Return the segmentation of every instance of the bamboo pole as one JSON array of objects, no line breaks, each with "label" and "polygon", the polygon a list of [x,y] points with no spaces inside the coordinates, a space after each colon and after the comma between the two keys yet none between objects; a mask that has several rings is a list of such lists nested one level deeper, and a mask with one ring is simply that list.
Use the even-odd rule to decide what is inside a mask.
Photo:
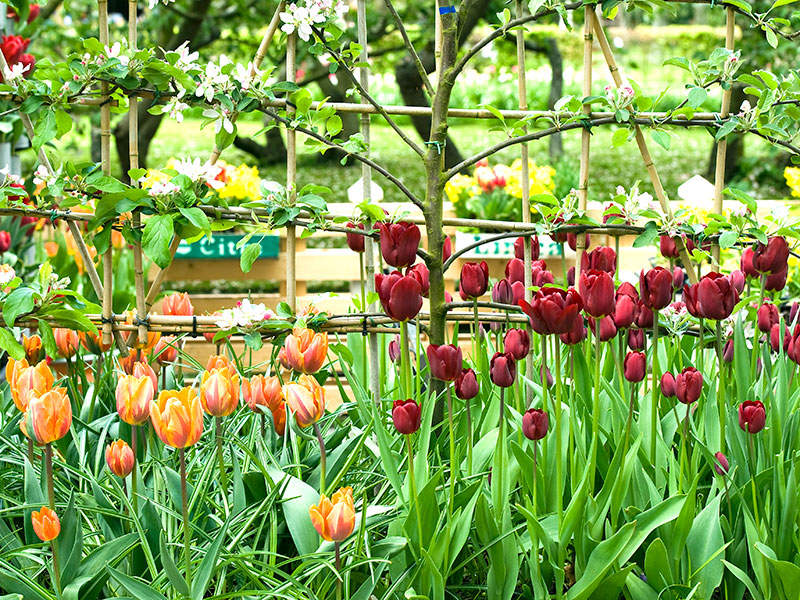
[{"label": "bamboo pole", "polygon": [[[296,229],[295,225],[288,225],[287,229],[286,248],[286,288],[287,302],[292,310],[296,310]],[[296,132],[291,128],[287,128],[286,132],[287,160],[287,182],[286,186],[289,204],[293,205],[297,198],[296,181]],[[286,79],[290,82],[296,82],[296,31],[287,36],[286,63]],[[287,105],[287,114],[290,118],[294,111],[293,107]]]},{"label": "bamboo pole", "polygon": [[[714,212],[721,215],[723,211],[723,189],[725,185],[726,165],[727,147],[728,143],[727,137],[717,141],[717,146],[715,170]],[[729,5],[726,9],[726,49],[734,51],[735,17],[734,8]],[[731,100],[732,86],[727,89],[723,90],[720,113],[720,118],[725,118],[729,115]],[[720,268],[720,248],[718,243],[713,243],[712,248],[712,269],[717,272]]]},{"label": "bamboo pole", "polygon": [[[583,96],[587,97],[591,95],[592,83],[593,37],[592,27],[594,10],[593,5],[586,5],[584,9],[584,34],[582,90]],[[579,210],[586,211],[588,204],[588,189],[590,158],[591,132],[585,128],[581,131],[581,149],[579,173],[579,185],[578,190]],[[585,235],[578,235],[576,243],[575,280],[577,285],[579,277],[582,256],[586,249]],[[584,105],[583,113],[588,115],[592,112],[590,106]]]},{"label": "bamboo pole", "polygon": [[[110,344],[112,340],[112,329],[109,319],[113,311],[113,245],[109,244],[108,249],[102,254],[103,276],[103,292],[101,301],[104,319],[102,333],[103,344]],[[104,175],[110,175],[110,138],[111,134],[110,125],[109,84],[105,81],[100,84],[103,103],[100,108],[101,166]],[[99,30],[99,41],[105,48],[109,48],[108,7],[108,0],[98,0]]]},{"label": "bamboo pole", "polygon": [[[653,187],[662,210],[668,218],[672,218],[672,211],[656,167],[648,149],[646,141],[639,125],[634,123],[635,138]],[[597,38],[611,75],[617,88],[623,84],[622,77],[607,39],[599,20],[593,9],[591,14]],[[696,283],[698,278],[695,269],[691,268],[691,259],[681,238],[676,238],[675,242],[679,249],[681,259],[686,267],[686,271],[692,284]]]},{"label": "bamboo pole", "polygon": [[[516,43],[518,75],[518,102],[520,113],[528,110],[527,97],[526,63],[524,37],[524,32],[521,28],[516,31]],[[522,219],[524,224],[531,224],[529,158],[528,145],[525,141],[520,145],[521,171]],[[530,303],[532,299],[532,248],[530,237],[525,237],[523,247],[525,299]],[[532,345],[526,359],[526,376],[532,379],[534,371],[533,348]],[[526,408],[532,405],[534,392],[532,386],[525,386]],[[515,0],[516,18],[521,18],[524,13],[524,5],[522,0]],[[529,322],[526,328],[530,337],[532,338],[532,329]],[[527,125],[521,130],[524,136],[527,132]]]},{"label": "bamboo pole", "polygon": [[[376,332],[370,332],[368,336],[368,377],[370,393],[374,402],[379,405],[381,400],[380,381],[380,365],[379,342]],[[368,294],[375,292],[375,257],[376,245],[369,235],[365,240],[365,286]],[[367,63],[369,57],[366,18],[366,0],[357,0],[357,29],[358,41],[362,48],[362,62]],[[362,162],[362,194],[364,202],[369,202],[371,198],[372,169],[366,164]],[[367,147],[367,156],[369,156],[370,136],[370,113],[361,113],[360,130]],[[363,67],[358,70],[362,89],[369,91],[369,71],[367,67]],[[370,306],[371,311],[378,312],[378,304],[376,300]],[[367,229],[373,225],[369,220]],[[362,304],[367,299],[362,298]]]}]

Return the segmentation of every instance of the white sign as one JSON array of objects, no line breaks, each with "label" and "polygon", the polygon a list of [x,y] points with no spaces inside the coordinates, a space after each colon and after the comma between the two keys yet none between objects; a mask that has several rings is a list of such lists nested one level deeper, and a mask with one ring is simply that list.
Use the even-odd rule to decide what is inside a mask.
[{"label": "white sign", "polygon": [[[360,178],[359,180],[349,187],[347,192],[349,201],[356,204],[360,203],[364,200],[363,193],[364,184],[363,183],[363,178]],[[370,202],[379,202],[384,198],[384,193],[381,187],[373,181],[370,182]]]}]

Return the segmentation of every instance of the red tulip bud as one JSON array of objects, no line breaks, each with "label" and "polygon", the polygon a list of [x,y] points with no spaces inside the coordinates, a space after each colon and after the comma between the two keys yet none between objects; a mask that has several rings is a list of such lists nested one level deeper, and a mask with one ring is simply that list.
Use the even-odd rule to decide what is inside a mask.
[{"label": "red tulip bud", "polygon": [[671,302],[672,296],[672,288],[673,278],[671,273],[662,267],[656,267],[646,272],[643,269],[640,274],[640,291],[641,299],[645,306],[653,310],[660,310],[664,308]]},{"label": "red tulip bud", "polygon": [[522,424],[522,432],[528,439],[535,440],[539,440],[545,437],[548,431],[549,421],[547,413],[540,409],[532,409],[527,410],[523,415]]},{"label": "red tulip bud", "polygon": [[593,335],[597,333],[596,325],[599,321],[599,337],[602,342],[606,342],[614,338],[618,332],[613,317],[609,316],[598,320],[590,317],[588,320],[589,324],[589,328]]},{"label": "red tulip bud", "polygon": [[418,225],[408,222],[401,221],[396,223],[379,222],[381,250],[384,261],[395,268],[401,269],[409,266],[415,262],[421,235]]},{"label": "red tulip bud", "polygon": [[429,271],[427,267],[424,263],[417,263],[406,270],[406,276],[410,276],[417,280],[420,285],[421,291],[421,295],[426,298],[429,297],[430,282],[429,281]]},{"label": "red tulip bud", "polygon": [[517,360],[521,360],[528,355],[530,348],[530,340],[527,331],[523,329],[509,329],[506,333],[504,339],[504,351],[512,355]]},{"label": "red tulip bud", "polygon": [[587,330],[582,317],[578,316],[573,322],[573,326],[568,332],[560,334],[560,338],[561,342],[570,345],[576,345],[584,341],[588,334]]},{"label": "red tulip bud", "polygon": [[409,400],[395,400],[393,404],[392,413],[392,419],[395,429],[400,433],[404,435],[409,435],[414,433],[419,430],[421,422],[421,413],[419,404],[410,398]]},{"label": "red tulip bud", "polygon": [[675,393],[679,402],[686,404],[692,404],[698,400],[702,392],[703,382],[703,375],[693,367],[686,367],[675,379]]},{"label": "red tulip bud", "polygon": [[584,305],[585,312],[592,317],[599,318],[613,314],[615,306],[614,298],[615,294],[613,279],[607,272],[594,269],[580,273],[579,289]]},{"label": "red tulip bud", "polygon": [[617,259],[615,250],[610,247],[600,246],[589,252],[583,252],[581,259],[581,270],[585,271],[593,269],[601,270],[613,275],[616,271]]},{"label": "red tulip bud", "polygon": [[493,383],[500,387],[509,387],[513,385],[516,375],[516,362],[513,356],[507,353],[496,352],[490,362],[490,377]]},{"label": "red tulip bud", "polygon": [[729,462],[726,456],[722,452],[718,452],[714,454],[715,458],[714,468],[717,473],[722,476],[728,473],[730,467]]},{"label": "red tulip bud", "polygon": [[[359,253],[363,253],[365,250],[365,236],[357,233],[351,233],[349,232],[345,234],[348,247],[353,251]],[[355,223],[351,221],[347,223],[347,228],[359,229],[364,230],[365,228],[362,222]]]},{"label": "red tulip bud", "polygon": [[477,396],[479,392],[479,386],[475,372],[470,368],[464,368],[454,383],[455,391],[457,397],[463,400],[469,400]]},{"label": "red tulip bud", "polygon": [[627,381],[634,383],[640,382],[644,379],[646,372],[646,355],[642,352],[629,352],[624,359],[624,376]]},{"label": "red tulip bud", "polygon": [[676,382],[675,378],[672,373],[667,372],[662,375],[660,382],[660,386],[661,392],[666,398],[671,398],[676,396]]},{"label": "red tulip bud", "polygon": [[396,321],[406,321],[415,317],[418,313],[422,306],[421,286],[415,278],[410,276],[404,276],[397,270],[388,275],[379,274],[375,275],[376,289],[385,312],[391,318]]},{"label": "red tulip bud", "polygon": [[769,333],[774,325],[778,323],[780,318],[777,307],[770,302],[765,302],[757,309],[757,323],[759,330],[763,333]]},{"label": "red tulip bud", "polygon": [[[514,247],[514,251],[516,259],[524,260],[524,247],[525,237],[519,237],[515,240]],[[531,259],[536,261],[539,257],[540,251],[540,244],[537,236],[530,236],[531,244]]]},{"label": "red tulip bud", "polygon": [[644,331],[640,329],[628,329],[628,336],[627,341],[629,350],[639,351],[644,350],[645,346],[645,340]]},{"label": "red tulip bud", "polygon": [[780,236],[774,236],[769,238],[766,245],[759,243],[754,250],[753,259],[753,266],[759,273],[768,275],[786,270],[789,253],[789,247],[785,239]]},{"label": "red tulip bud", "polygon": [[743,431],[753,434],[760,432],[764,428],[766,420],[765,408],[762,402],[758,401],[753,401],[747,400],[740,405],[738,410],[739,418],[739,425]]},{"label": "red tulip bud", "polygon": [[426,352],[430,368],[431,376],[442,381],[455,381],[462,370],[462,352],[459,346],[451,345],[437,345],[431,344],[427,347]]},{"label": "red tulip bud", "polygon": [[483,260],[480,264],[476,263],[465,263],[462,267],[460,279],[460,288],[468,298],[474,299],[484,295],[488,288],[488,284],[489,276],[487,263]]}]

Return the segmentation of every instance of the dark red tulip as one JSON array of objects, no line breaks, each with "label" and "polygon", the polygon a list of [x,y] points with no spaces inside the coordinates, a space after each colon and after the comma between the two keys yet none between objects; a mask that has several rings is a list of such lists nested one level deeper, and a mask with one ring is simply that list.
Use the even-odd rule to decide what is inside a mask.
[{"label": "dark red tulip", "polygon": [[442,263],[446,262],[452,255],[452,242],[449,236],[445,235],[444,237],[442,253]]},{"label": "dark red tulip", "polygon": [[771,274],[766,277],[764,284],[765,291],[782,291],[786,285],[788,273],[788,264],[783,270]]},{"label": "dark red tulip", "polygon": [[714,468],[717,473],[722,476],[728,473],[730,467],[729,462],[726,456],[722,452],[718,452],[714,454],[715,458]]},{"label": "dark red tulip", "polygon": [[496,282],[492,288],[492,301],[497,303],[506,304],[513,304],[515,299],[514,297],[514,293],[511,282],[506,279],[501,279]]},{"label": "dark red tulip", "polygon": [[645,306],[653,310],[660,310],[666,307],[672,301],[672,288],[673,278],[671,273],[662,267],[656,267],[646,272],[643,269],[640,274],[640,293],[641,299]]},{"label": "dark red tulip", "polygon": [[573,266],[568,268],[567,273],[567,283],[569,287],[571,287],[575,285],[575,267]]},{"label": "dark red tulip", "polygon": [[463,400],[469,400],[477,396],[479,392],[479,384],[475,372],[470,368],[464,368],[454,383],[455,391],[457,397]]},{"label": "dark red tulip", "polygon": [[540,381],[545,381],[548,388],[554,386],[554,379],[550,370],[550,369],[543,365],[540,365],[539,371]]},{"label": "dark red tulip", "polygon": [[638,309],[638,313],[636,321],[636,325],[641,329],[649,329],[653,327],[654,321],[654,316],[653,311],[645,306],[643,302],[639,299]]},{"label": "dark red tulip", "polygon": [[744,291],[746,280],[745,274],[741,270],[737,269],[730,273],[729,277],[734,288],[740,294]]},{"label": "dark red tulip", "polygon": [[630,283],[624,282],[618,289],[615,298],[615,308],[613,316],[616,325],[618,329],[623,329],[628,328],[637,320],[639,309],[639,299],[635,289]]},{"label": "dark red tulip", "polygon": [[683,288],[684,283],[685,279],[685,274],[682,268],[678,266],[675,266],[672,273],[673,277],[672,283],[673,291],[677,291]]},{"label": "dark red tulip", "polygon": [[758,401],[753,401],[747,400],[740,405],[738,410],[739,418],[739,425],[743,431],[753,434],[760,432],[764,428],[766,420],[765,408],[762,402]]},{"label": "dark red tulip", "polygon": [[722,358],[724,362],[729,363],[733,362],[734,354],[734,343],[733,339],[728,339],[725,344],[723,350],[723,354]]},{"label": "dark red tulip", "polygon": [[757,323],[759,330],[763,333],[769,333],[774,325],[778,323],[780,319],[777,307],[773,303],[766,301],[757,309]]},{"label": "dark red tulip", "polygon": [[607,272],[594,269],[581,272],[580,279],[579,291],[584,304],[584,309],[588,315],[597,318],[604,317],[610,315],[614,312],[615,304],[614,300],[615,296],[614,283],[612,278]]},{"label": "dark red tulip", "polygon": [[375,275],[376,289],[385,312],[391,318],[396,321],[406,321],[415,317],[422,307],[422,299],[420,283],[413,277],[404,276],[397,270],[388,275],[379,274]]},{"label": "dark red tulip", "polygon": [[565,290],[553,287],[543,287],[535,293],[530,304],[524,300],[518,300],[518,304],[529,318],[530,324],[534,331],[542,335],[559,334],[565,334],[573,328],[576,320],[580,320],[579,312],[583,307],[582,297],[572,288]]},{"label": "dark red tulip", "polygon": [[701,373],[693,367],[686,367],[675,379],[675,391],[678,401],[684,404],[691,404],[697,401],[702,393],[703,383],[703,377]]},{"label": "dark red tulip", "polygon": [[[600,341],[606,342],[614,338],[617,333],[617,328],[612,316],[607,316],[599,320],[599,331]],[[596,326],[597,320],[589,316],[588,323],[592,334],[596,334]]]},{"label": "dark red tulip", "polygon": [[625,379],[630,382],[635,383],[641,382],[644,378],[646,373],[646,355],[642,352],[634,351],[627,353],[627,354],[624,360],[624,368],[623,370]]},{"label": "dark red tulip", "polygon": [[460,278],[460,288],[468,298],[477,298],[485,294],[488,288],[489,275],[487,262],[483,261],[480,263],[467,262],[462,266]]},{"label": "dark red tulip", "polygon": [[698,301],[698,285],[685,285],[683,292],[683,301],[688,312],[693,316],[697,318],[702,318],[699,308]]},{"label": "dark red tulip", "polygon": [[420,285],[422,296],[426,298],[429,297],[430,284],[429,279],[429,271],[427,267],[424,263],[417,263],[406,270],[406,276],[410,276],[417,280]]},{"label": "dark red tulip", "polygon": [[547,413],[540,409],[532,409],[527,410],[523,415],[522,422],[522,429],[523,433],[528,439],[536,441],[544,438],[548,432],[549,420]]},{"label": "dark red tulip", "polygon": [[[577,235],[579,234],[573,233],[567,233],[567,241],[568,245],[573,251],[577,251]],[[589,247],[591,243],[591,239],[589,234],[585,232],[584,236],[585,244],[585,248]]]},{"label": "dark red tulip", "polygon": [[789,247],[785,239],[780,236],[774,236],[769,238],[766,245],[758,243],[754,250],[753,259],[753,266],[758,273],[769,275],[780,272],[786,269],[789,255]]},{"label": "dark red tulip", "polygon": [[401,356],[401,340],[399,335],[395,335],[395,338],[389,343],[388,348],[388,354],[391,362],[395,363],[399,361]]},{"label": "dark red tulip", "polygon": [[523,329],[509,329],[504,336],[504,351],[513,356],[516,360],[520,360],[524,358],[528,355],[530,348],[530,340],[527,331]]},{"label": "dark red tulip", "polygon": [[662,376],[660,382],[660,389],[662,394],[666,397],[671,398],[676,396],[676,382],[675,378],[671,372],[665,372]]},{"label": "dark red tulip", "polygon": [[496,352],[490,362],[490,377],[493,383],[500,387],[509,387],[513,385],[516,377],[516,362],[514,358],[511,354],[500,352]]},{"label": "dark red tulip", "polygon": [[735,306],[739,301],[739,297],[729,278],[717,272],[710,272],[702,277],[697,285],[696,308],[699,315],[703,318],[714,320],[722,320],[730,316]]},{"label": "dark red tulip", "polygon": [[[524,259],[524,245],[525,237],[519,237],[515,240],[514,249],[515,257],[520,260]],[[539,257],[540,251],[540,244],[537,236],[530,236],[531,244],[531,259],[536,261]]]},{"label": "dark red tulip", "polygon": [[645,346],[645,340],[644,331],[640,329],[634,329],[632,328],[628,330],[628,335],[627,342],[629,350],[639,351],[644,350]]},{"label": "dark red tulip", "polygon": [[0,255],[8,251],[10,247],[11,243],[11,237],[8,231],[0,231]]},{"label": "dark red tulip", "polygon": [[[511,283],[518,282],[524,283],[524,260],[517,258],[512,258],[506,263],[505,272],[506,277]],[[545,262],[540,260],[534,260],[531,265],[532,275],[538,271],[547,271],[547,267]]]},{"label": "dark red tulip", "polygon": [[754,255],[754,250],[751,248],[746,248],[742,253],[740,261],[740,269],[748,278],[760,278],[761,274],[755,269],[753,261]]},{"label": "dark red tulip", "polygon": [[[359,253],[363,253],[365,250],[365,236],[355,233],[348,232],[346,235],[347,246],[353,251]],[[347,228],[359,229],[364,230],[364,224],[361,222],[355,223],[351,221],[347,223]]]},{"label": "dark red tulip", "polygon": [[663,257],[669,259],[677,259],[680,255],[676,244],[673,238],[669,236],[663,235],[660,238],[659,249]]},{"label": "dark red tulip", "polygon": [[789,324],[794,324],[798,313],[800,310],[800,302],[795,301],[791,304],[789,315]]},{"label": "dark red tulip", "polygon": [[588,334],[586,326],[584,324],[582,317],[578,316],[574,321],[571,329],[566,333],[560,334],[560,339],[562,343],[569,345],[576,345],[584,341]]},{"label": "dark red tulip", "polygon": [[513,299],[512,304],[517,305],[519,300],[524,299],[525,295],[525,287],[523,283],[517,281],[510,284],[513,294]]},{"label": "dark red tulip", "polygon": [[463,289],[459,288],[458,292],[460,297],[462,301],[466,302],[470,300],[470,299],[466,294]]},{"label": "dark red tulip", "polygon": [[384,260],[388,265],[400,269],[410,266],[415,262],[421,236],[419,226],[409,222],[401,221],[396,223],[378,222],[380,233],[381,252]]},{"label": "dark red tulip", "polygon": [[430,344],[426,350],[431,376],[442,381],[454,382],[461,372],[463,367],[462,351],[460,347],[453,345],[438,345]]},{"label": "dark red tulip", "polygon": [[771,328],[770,333],[770,342],[773,352],[778,352],[781,347],[780,337],[782,332],[783,334],[783,350],[788,351],[791,338],[789,327],[785,325],[783,327],[783,332],[781,330],[781,326],[779,323],[775,323]]},{"label": "dark red tulip", "polygon": [[398,432],[404,435],[410,435],[419,430],[421,423],[421,412],[419,404],[411,398],[407,400],[396,400],[393,402],[392,415],[393,425]]},{"label": "dark red tulip", "polygon": [[616,253],[612,247],[601,246],[589,251],[583,253],[581,259],[581,270],[585,271],[593,269],[601,270],[613,275],[616,271],[617,261]]},{"label": "dark red tulip", "polygon": [[544,261],[535,261],[532,266],[532,286],[541,287],[554,283],[554,275],[544,266]]}]

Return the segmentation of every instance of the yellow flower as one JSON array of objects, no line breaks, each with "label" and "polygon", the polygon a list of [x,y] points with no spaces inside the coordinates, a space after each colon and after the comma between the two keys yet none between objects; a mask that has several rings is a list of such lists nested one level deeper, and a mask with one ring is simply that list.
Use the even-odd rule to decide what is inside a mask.
[{"label": "yellow flower", "polygon": [[[445,188],[445,192],[448,198],[451,203],[458,203],[462,198],[463,192],[472,188],[477,185],[476,178],[461,174],[457,174],[446,183]],[[471,196],[475,194],[471,193],[468,195]]]},{"label": "yellow flower", "polygon": [[232,198],[242,200],[247,200],[256,199],[261,197],[260,186],[260,175],[257,167],[253,167],[243,164],[234,168],[226,167],[225,172],[226,176],[225,185],[217,191],[221,198]]},{"label": "yellow flower", "polygon": [[[555,170],[549,166],[537,166],[533,160],[529,159],[528,163],[529,175],[529,192],[530,196],[547,193],[553,193],[555,186],[553,179],[555,175]],[[511,166],[511,174],[505,189],[512,196],[518,198],[522,198],[522,166],[521,159],[516,159]]]},{"label": "yellow flower", "polygon": [[[140,181],[142,189],[149,189],[156,183],[169,181],[170,177],[164,173],[160,171],[153,169],[148,169],[146,174]],[[171,162],[174,159],[170,159]]]},{"label": "yellow flower", "polygon": [[794,197],[800,197],[800,167],[786,167],[784,171],[784,176],[786,180],[788,187],[792,190],[791,195]]}]

